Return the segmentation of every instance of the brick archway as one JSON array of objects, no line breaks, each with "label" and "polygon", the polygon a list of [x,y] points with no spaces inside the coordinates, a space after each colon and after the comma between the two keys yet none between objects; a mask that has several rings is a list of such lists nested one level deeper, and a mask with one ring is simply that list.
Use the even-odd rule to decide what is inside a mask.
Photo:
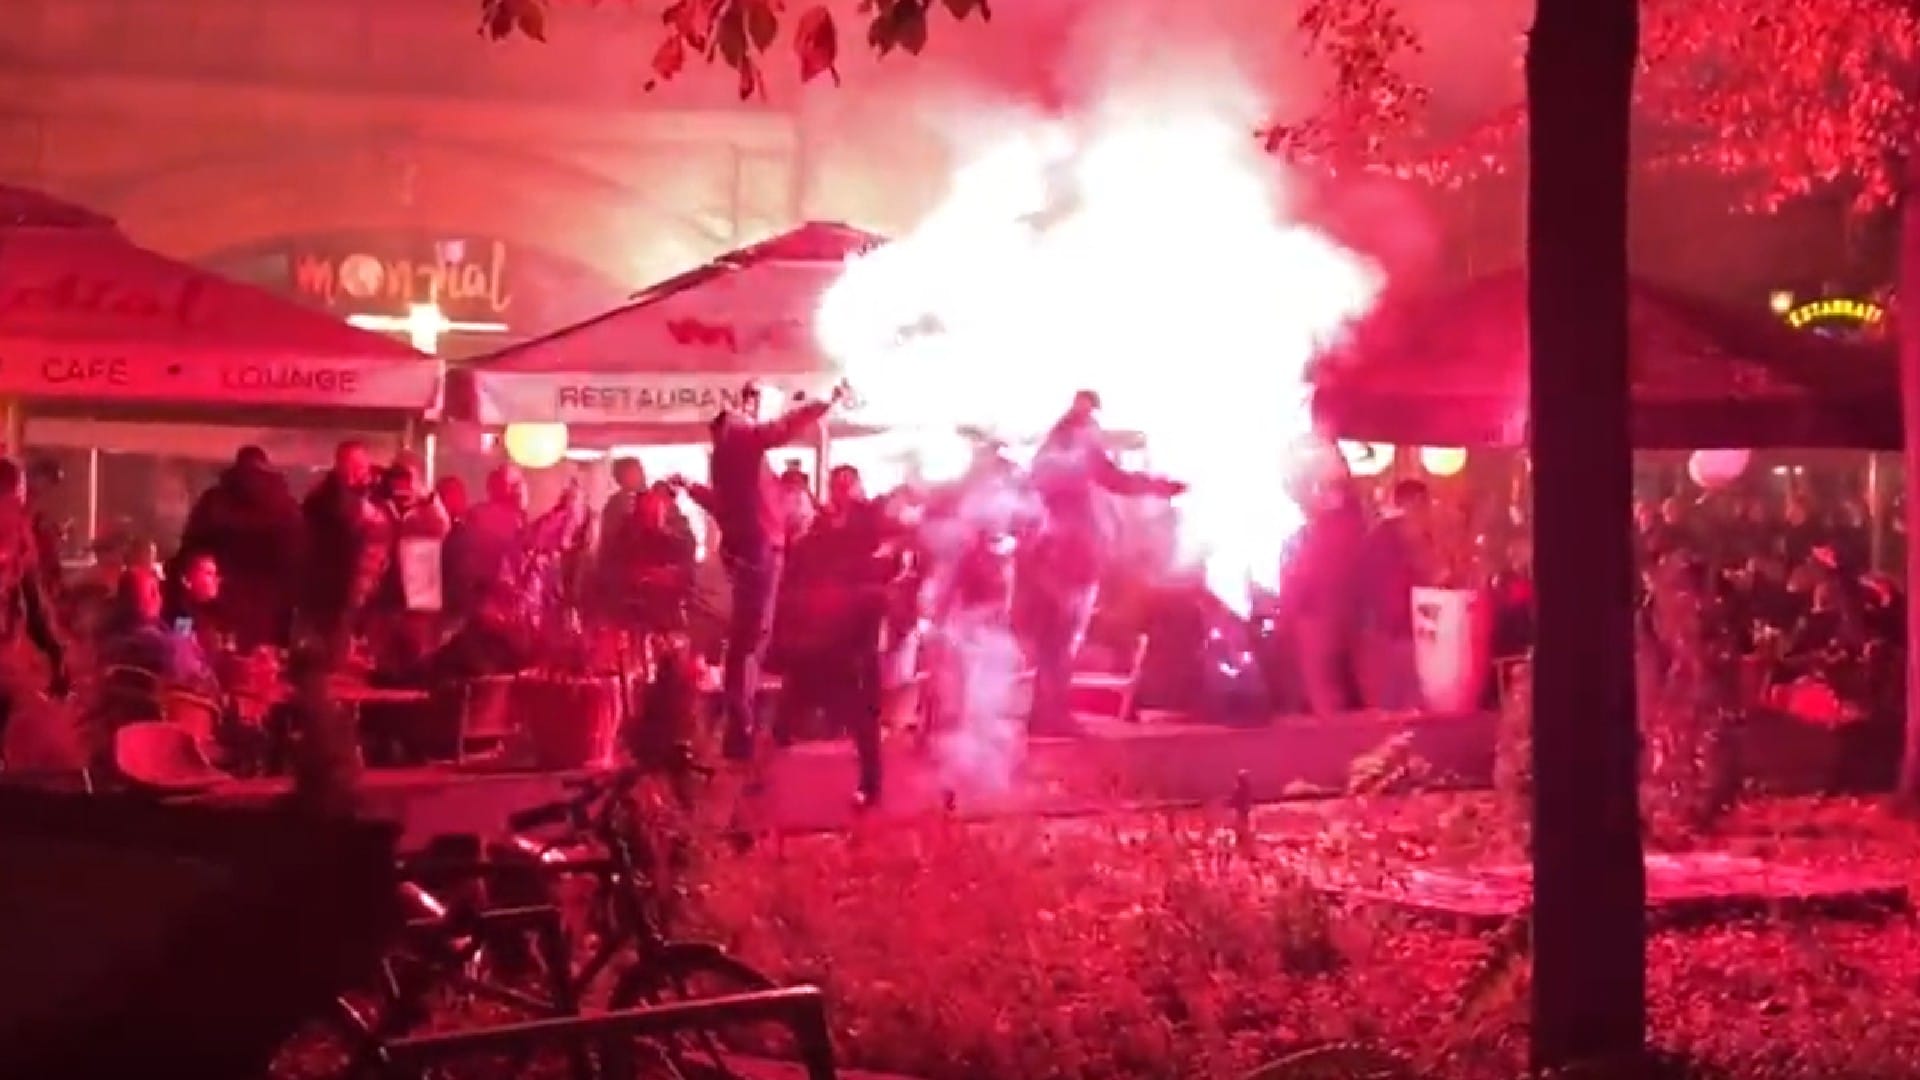
[{"label": "brick archway", "polygon": [[346,231],[392,231],[485,235],[570,257],[617,282],[639,286],[723,249],[727,222],[700,222],[692,215],[649,205],[641,194],[584,171],[542,159],[442,144],[410,143],[403,149],[381,150],[321,148],[283,156],[205,162],[172,170],[127,186],[107,207],[137,241],[181,258],[200,258],[285,236]]}]

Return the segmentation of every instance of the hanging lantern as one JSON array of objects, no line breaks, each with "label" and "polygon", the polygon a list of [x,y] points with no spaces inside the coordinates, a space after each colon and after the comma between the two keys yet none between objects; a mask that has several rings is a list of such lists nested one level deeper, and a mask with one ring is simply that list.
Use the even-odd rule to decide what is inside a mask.
[{"label": "hanging lantern", "polygon": [[1345,440],[1339,440],[1338,447],[1346,461],[1351,475],[1363,478],[1376,476],[1386,471],[1394,462],[1395,450],[1393,444],[1360,442]]},{"label": "hanging lantern", "polygon": [[1424,447],[1419,450],[1418,458],[1422,468],[1428,473],[1436,477],[1446,478],[1458,474],[1466,465],[1469,456],[1465,449],[1456,447]]},{"label": "hanging lantern", "polygon": [[568,429],[564,423],[525,423],[507,425],[503,434],[502,441],[510,461],[525,469],[545,469],[558,464],[565,456],[568,446]]},{"label": "hanging lantern", "polygon": [[1739,478],[1747,469],[1751,460],[1751,451],[1744,449],[1713,449],[1696,451],[1690,455],[1688,462],[1688,474],[1693,481],[1703,489],[1712,490],[1726,486]]}]

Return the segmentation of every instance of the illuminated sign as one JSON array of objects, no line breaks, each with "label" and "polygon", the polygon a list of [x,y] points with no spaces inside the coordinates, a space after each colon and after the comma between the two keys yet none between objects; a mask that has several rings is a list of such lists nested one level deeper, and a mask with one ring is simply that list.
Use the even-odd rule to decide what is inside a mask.
[{"label": "illuminated sign", "polygon": [[1825,323],[1836,322],[1851,323],[1861,327],[1869,327],[1882,323],[1886,312],[1880,305],[1867,301],[1843,298],[1829,298],[1803,304],[1788,310],[1783,317],[1793,328],[1805,328]]},{"label": "illuminated sign", "polygon": [[454,311],[472,310],[496,317],[506,313],[513,301],[508,274],[508,255],[505,243],[494,241],[470,252],[462,242],[441,243],[430,256],[411,257],[355,251],[342,253],[296,252],[290,256],[294,292],[331,307],[344,303],[357,308],[381,304],[399,307],[431,303]]}]

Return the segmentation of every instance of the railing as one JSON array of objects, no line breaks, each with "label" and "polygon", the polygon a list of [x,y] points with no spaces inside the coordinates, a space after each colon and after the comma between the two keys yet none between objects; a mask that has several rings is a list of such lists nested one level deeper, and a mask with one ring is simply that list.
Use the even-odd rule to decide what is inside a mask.
[{"label": "railing", "polygon": [[770,991],[732,995],[577,1017],[531,1021],[464,1031],[422,1035],[390,1041],[384,1045],[385,1076],[417,1075],[426,1067],[477,1054],[524,1052],[542,1048],[577,1046],[611,1037],[661,1035],[684,1030],[699,1030],[730,1023],[775,1022],[785,1025],[794,1036],[808,1080],[835,1080],[836,1072],[823,995],[817,987],[799,986]]}]

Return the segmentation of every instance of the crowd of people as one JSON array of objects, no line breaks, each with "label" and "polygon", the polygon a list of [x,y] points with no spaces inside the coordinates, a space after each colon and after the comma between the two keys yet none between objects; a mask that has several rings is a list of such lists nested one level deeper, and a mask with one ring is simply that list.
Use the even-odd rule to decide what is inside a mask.
[{"label": "crowd of people", "polygon": [[[130,669],[219,703],[301,644],[320,643],[373,677],[429,686],[546,666],[592,666],[595,640],[693,639],[694,651],[714,661],[723,755],[747,761],[766,740],[848,736],[860,759],[857,801],[871,805],[883,794],[882,730],[895,698],[916,690],[926,726],[966,723],[1016,676],[1030,688],[1025,730],[1034,735],[1079,735],[1070,700],[1074,667],[1104,590],[1109,617],[1148,576],[1123,638],[1149,641],[1138,702],[1195,706],[1226,617],[1197,576],[1185,581],[1120,548],[1158,521],[1180,483],[1122,469],[1099,422],[1099,395],[1080,392],[1024,464],[987,440],[958,480],[870,496],[853,466],[834,467],[817,501],[805,473],[772,467],[775,451],[808,435],[843,398],[798,402],[777,415],[772,395],[751,383],[712,422],[711,468],[705,482],[649,477],[636,458],[612,463],[612,493],[595,513],[575,483],[545,513],[531,513],[526,480],[512,464],[494,467],[477,502],[455,477],[429,484],[421,459],[404,451],[377,468],[364,444],[342,443],[330,471],[302,497],[257,447],[247,447],[193,506],[177,548],[162,564],[152,545],[103,537],[87,570],[63,575],[21,466],[0,459],[0,628],[9,658],[37,654],[42,663],[0,667],[0,726],[24,697]],[[1760,496],[1723,494],[1642,506],[1638,539],[1652,588],[1678,574],[1713,601],[1713,626],[1740,655],[1758,657],[1779,683],[1815,674],[1844,695],[1868,700],[1885,691],[1888,647],[1902,639],[1904,595],[1886,576],[1867,572],[1867,530],[1858,506],[1841,502],[1823,515],[1804,497],[1775,508]],[[1420,709],[1412,587],[1437,582],[1433,492],[1418,478],[1386,484],[1373,500],[1341,469],[1296,492],[1308,514],[1284,559],[1280,588],[1252,622],[1268,628],[1258,713]],[[1493,655],[1518,655],[1531,647],[1531,590],[1522,546],[1486,571],[1494,608]],[[714,620],[698,589],[702,548],[714,551],[729,596]],[[446,727],[400,741],[404,757],[444,755]],[[1132,529],[1116,529],[1111,502],[1145,507]],[[968,673],[992,650],[1002,650],[990,685]],[[683,495],[705,510],[706,544],[680,506]],[[770,674],[781,686],[764,718]]]},{"label": "crowd of people", "polygon": [[1804,492],[1786,496],[1739,491],[1643,502],[1637,508],[1637,539],[1650,594],[1663,586],[1680,588],[1703,598],[1703,628],[1713,646],[1744,660],[1760,693],[1799,685],[1817,686],[1836,716],[1861,717],[1901,698],[1907,596],[1900,582],[1873,566],[1871,528],[1863,503],[1853,499],[1819,500]]},{"label": "crowd of people", "polygon": [[[233,681],[285,663],[288,651],[319,642],[373,677],[430,682],[589,661],[585,642],[613,633],[628,639],[687,634],[698,618],[696,530],[679,508],[682,493],[706,510],[730,596],[716,643],[723,754],[747,760],[763,739],[850,735],[861,758],[858,800],[869,804],[881,798],[880,729],[887,692],[914,680],[925,626],[995,625],[1021,641],[1032,671],[1032,731],[1070,735],[1069,676],[1109,554],[1110,531],[1093,494],[1171,496],[1179,484],[1121,470],[1108,454],[1093,393],[1081,393],[1024,470],[989,446],[965,478],[936,490],[906,489],[873,499],[852,466],[836,467],[817,503],[803,474],[775,472],[769,456],[817,426],[843,395],[774,413],[773,397],[751,384],[713,421],[711,469],[706,482],[648,477],[634,458],[612,464],[613,492],[596,515],[575,484],[545,514],[530,514],[525,480],[511,464],[493,469],[478,502],[452,477],[429,486],[420,459],[406,451],[379,467],[361,443],[342,443],[330,471],[301,497],[258,447],[247,447],[193,506],[176,549],[162,561],[151,545],[108,536],[95,543],[93,565],[69,577],[45,554],[52,546],[17,465],[0,461],[0,563],[9,644],[31,644],[45,663],[7,683],[0,707],[47,687],[60,697],[78,674],[91,689],[123,670],[220,702],[236,697]],[[784,683],[775,711],[759,715],[768,673]],[[965,689],[950,686],[945,703],[959,710]]]},{"label": "crowd of people", "polygon": [[0,546],[10,553],[0,569],[0,602],[9,616],[0,627],[7,656],[38,656],[41,663],[11,664],[0,692],[0,735],[16,705],[46,689],[60,699],[79,675],[92,693],[74,706],[92,722],[79,725],[97,743],[109,741],[114,725],[112,683],[122,676],[222,703],[222,720],[259,722],[277,697],[270,688],[260,709],[241,717],[236,682],[273,681],[284,673],[288,650],[310,644],[373,676],[426,679],[519,669],[537,658],[539,633],[552,627],[565,601],[566,558],[579,551],[587,514],[575,489],[544,515],[529,515],[525,481],[510,464],[489,474],[485,499],[472,505],[457,478],[428,487],[421,459],[407,451],[378,468],[363,443],[341,444],[330,471],[301,498],[258,447],[247,447],[193,506],[176,550],[162,563],[153,544],[112,535],[95,540],[92,565],[69,578],[47,553],[51,528],[33,506],[17,464],[0,460]]},{"label": "crowd of people", "polygon": [[1077,735],[1068,700],[1073,660],[1085,635],[1114,538],[1097,495],[1171,497],[1183,488],[1175,481],[1128,472],[1115,464],[1098,421],[1099,396],[1080,392],[1022,470],[995,445],[985,443],[965,476],[929,492],[907,487],[877,499],[867,496],[857,471],[845,466],[833,470],[825,503],[810,513],[803,492],[774,471],[768,454],[818,424],[844,397],[844,387],[829,401],[801,403],[777,416],[764,388],[751,383],[714,422],[710,483],[685,485],[718,525],[731,596],[721,693],[727,758],[750,759],[758,731],[762,666],[771,658],[786,682],[777,712],[765,727],[777,741],[792,738],[806,726],[851,735],[859,758],[858,803],[870,806],[882,796],[880,728],[888,694],[930,665],[918,656],[930,628],[932,653],[945,659],[923,722],[937,726],[965,723],[983,686],[965,675],[982,648],[1018,646],[1022,661],[995,669],[996,683],[1023,667],[1032,673],[1028,732],[1045,735]]}]

